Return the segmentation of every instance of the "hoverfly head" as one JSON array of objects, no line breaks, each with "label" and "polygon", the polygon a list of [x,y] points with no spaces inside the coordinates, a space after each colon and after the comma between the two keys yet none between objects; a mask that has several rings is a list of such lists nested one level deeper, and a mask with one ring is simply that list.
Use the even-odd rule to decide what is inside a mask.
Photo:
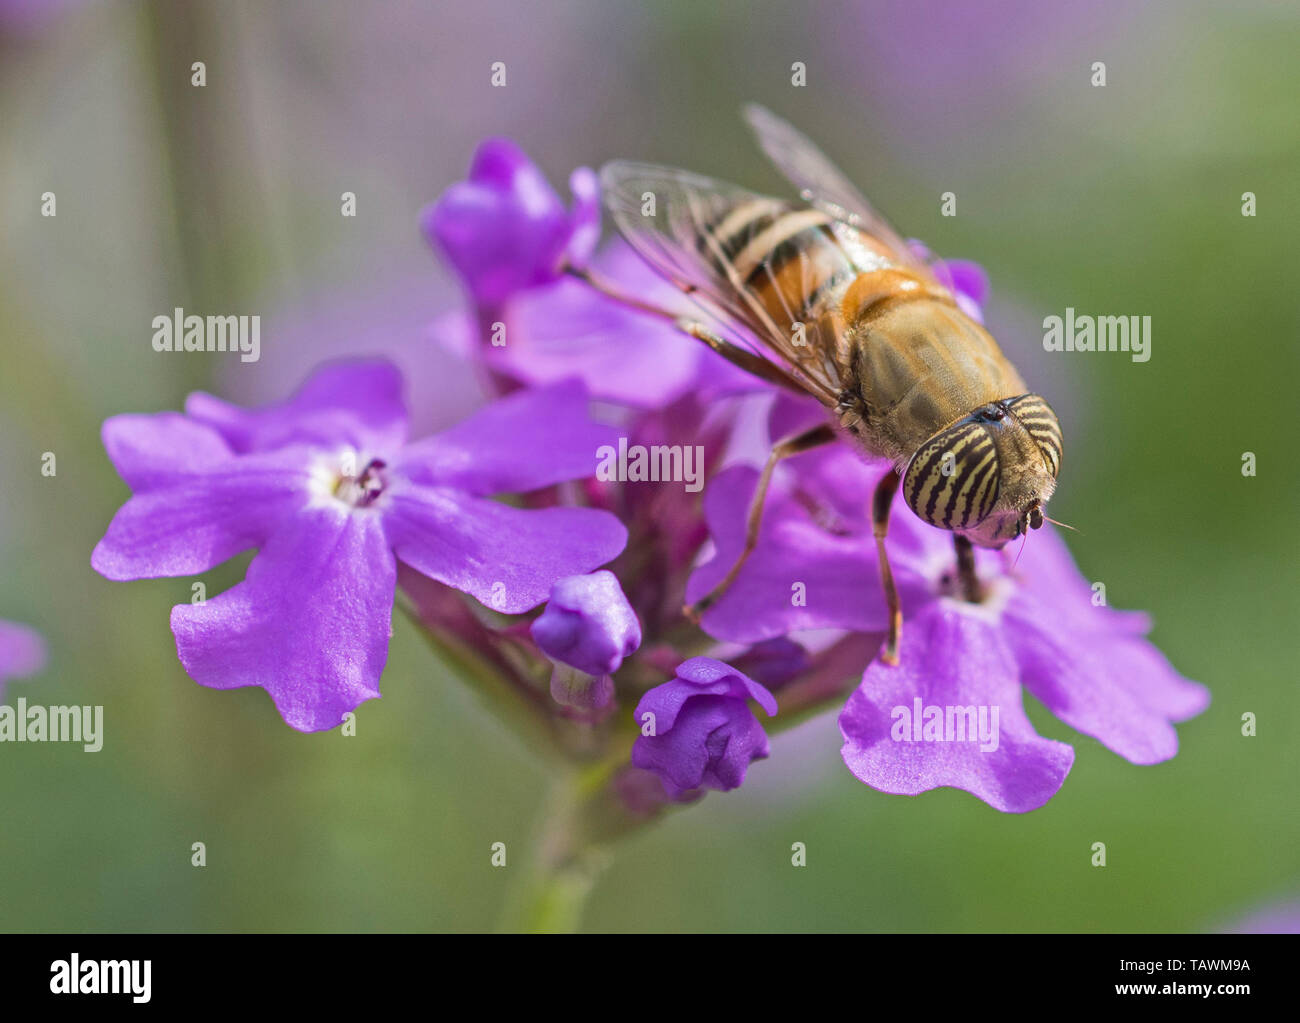
[{"label": "hoverfly head", "polygon": [[1007,409],[1027,432],[1036,444],[1046,470],[1054,480],[1058,478],[1063,449],[1061,430],[1056,414],[1042,397],[1034,394],[1026,394],[1003,402]]},{"label": "hoverfly head", "polygon": [[971,530],[986,519],[997,505],[1001,482],[1001,459],[993,431],[1006,415],[1006,411],[989,404],[947,427],[926,441],[910,459],[902,481],[905,502],[921,520],[938,528],[964,532]]},{"label": "hoverfly head", "polygon": [[1040,396],[1024,395],[1015,398],[992,402],[942,430],[923,445],[909,462],[903,479],[904,498],[917,516],[930,525],[959,532],[979,546],[998,549],[1031,529],[1040,528],[1044,520],[1042,508],[1053,491],[1061,457],[1061,434],[1055,414]]}]

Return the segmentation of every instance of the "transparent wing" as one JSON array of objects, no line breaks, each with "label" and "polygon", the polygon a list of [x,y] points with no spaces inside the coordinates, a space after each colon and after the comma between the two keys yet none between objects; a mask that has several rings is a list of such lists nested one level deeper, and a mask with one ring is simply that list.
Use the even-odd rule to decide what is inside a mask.
[{"label": "transparent wing", "polygon": [[[788,207],[790,203],[753,193],[733,185],[674,168],[626,161],[615,161],[602,167],[600,175],[604,202],[624,239],[659,273],[703,303],[709,313],[743,326],[769,354],[775,354],[797,371],[803,384],[818,397],[832,403],[841,388],[831,363],[821,357],[824,350],[820,336],[796,348],[785,324],[780,324],[747,287],[719,239],[719,229],[733,217],[742,222],[753,213],[768,208],[774,212]],[[752,238],[732,233],[730,249],[742,248]]]},{"label": "transparent wing", "polygon": [[763,151],[781,173],[795,185],[803,199],[831,216],[872,236],[885,244],[902,265],[930,273],[924,263],[881,215],[871,205],[856,187],[812,141],[786,121],[758,104],[747,104],[743,109],[744,116]]}]

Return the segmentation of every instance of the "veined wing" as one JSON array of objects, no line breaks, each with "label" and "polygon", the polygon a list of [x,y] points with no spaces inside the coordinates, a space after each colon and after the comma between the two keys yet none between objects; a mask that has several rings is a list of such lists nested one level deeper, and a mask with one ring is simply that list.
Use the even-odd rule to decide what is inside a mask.
[{"label": "veined wing", "polygon": [[[814,208],[753,193],[733,185],[674,168],[618,160],[604,166],[600,176],[605,203],[624,238],[659,273],[723,316],[743,325],[768,352],[778,356],[810,392],[830,406],[837,400],[842,386],[833,353],[836,338],[827,336],[817,323],[805,323],[799,336],[790,327],[804,319],[798,296],[811,294],[813,268],[803,253],[786,253],[794,258],[786,271],[786,288],[764,287],[765,301],[754,286],[755,279],[773,277],[772,257],[781,238],[797,231],[815,230],[829,223],[829,216]],[[653,213],[643,212],[653,198]]]},{"label": "veined wing", "polygon": [[837,219],[860,230],[884,243],[900,264],[933,280],[933,275],[923,261],[875,209],[841,170],[806,136],[786,121],[758,104],[747,104],[743,109],[744,116],[764,153],[776,167],[799,191],[802,198]]}]

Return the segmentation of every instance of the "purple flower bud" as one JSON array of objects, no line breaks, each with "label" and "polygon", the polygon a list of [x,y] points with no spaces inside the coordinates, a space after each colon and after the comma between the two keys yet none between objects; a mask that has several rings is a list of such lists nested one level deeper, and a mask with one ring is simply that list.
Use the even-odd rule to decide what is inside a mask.
[{"label": "purple flower bud", "polygon": [[618,670],[624,658],[636,650],[642,641],[640,625],[615,576],[606,569],[591,574],[566,577],[553,584],[547,609],[532,623],[531,633],[540,648],[550,657],[592,676],[608,675]]},{"label": "purple flower bud", "polygon": [[596,247],[600,228],[599,189],[595,173],[580,167],[569,179],[574,198],[573,210],[567,210],[541,172],[513,142],[505,139],[490,139],[477,149],[467,180],[453,185],[420,215],[421,228],[430,244],[441,251],[461,276],[475,302],[484,307],[498,306],[518,290],[556,281],[565,263],[583,266]]},{"label": "purple flower bud", "polygon": [[695,657],[678,666],[676,678],[647,692],[638,704],[634,717],[643,730],[633,747],[632,764],[657,774],[669,796],[682,802],[696,797],[701,787],[724,791],[739,787],[751,762],[769,756],[768,738],[746,701],[754,699],[770,717],[777,712],[777,703],[768,689],[724,663],[707,657]]}]

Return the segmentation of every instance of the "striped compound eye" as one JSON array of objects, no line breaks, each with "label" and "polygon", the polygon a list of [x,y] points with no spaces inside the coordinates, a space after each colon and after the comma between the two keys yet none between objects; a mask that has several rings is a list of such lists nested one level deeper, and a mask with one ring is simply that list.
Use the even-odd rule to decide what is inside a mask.
[{"label": "striped compound eye", "polygon": [[1062,437],[1059,422],[1054,412],[1042,397],[1032,394],[1026,394],[1005,402],[1006,407],[1027,430],[1037,443],[1049,471],[1054,478],[1058,478],[1063,448]]},{"label": "striped compound eye", "polygon": [[919,518],[933,526],[951,530],[971,529],[988,515],[996,503],[1000,487],[999,459],[992,432],[1003,410],[990,406],[990,411],[982,410],[942,431],[926,442],[909,461],[903,480],[904,499]]}]

